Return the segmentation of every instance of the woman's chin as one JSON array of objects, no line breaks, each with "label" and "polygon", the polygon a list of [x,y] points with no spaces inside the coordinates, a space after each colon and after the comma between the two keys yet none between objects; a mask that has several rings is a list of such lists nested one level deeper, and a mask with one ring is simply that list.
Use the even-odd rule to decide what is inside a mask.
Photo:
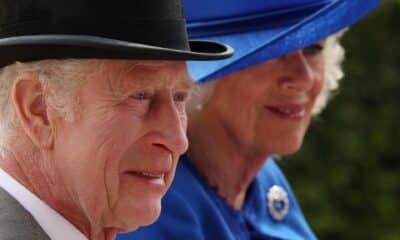
[{"label": "woman's chin", "polygon": [[286,142],[286,143],[273,146],[271,146],[269,147],[270,151],[268,151],[278,155],[285,156],[291,155],[299,151],[302,146],[303,141],[292,141],[290,142]]}]

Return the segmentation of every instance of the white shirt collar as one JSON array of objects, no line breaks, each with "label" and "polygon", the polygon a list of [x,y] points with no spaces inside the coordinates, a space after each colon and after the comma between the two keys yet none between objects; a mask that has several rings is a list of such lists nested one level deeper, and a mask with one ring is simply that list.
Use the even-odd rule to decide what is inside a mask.
[{"label": "white shirt collar", "polygon": [[0,168],[0,186],[5,190],[19,202],[34,218],[42,228],[52,240],[88,240],[88,238],[84,235],[74,226],[70,223],[62,216],[54,210],[48,206],[45,202],[40,199],[12,177]]}]

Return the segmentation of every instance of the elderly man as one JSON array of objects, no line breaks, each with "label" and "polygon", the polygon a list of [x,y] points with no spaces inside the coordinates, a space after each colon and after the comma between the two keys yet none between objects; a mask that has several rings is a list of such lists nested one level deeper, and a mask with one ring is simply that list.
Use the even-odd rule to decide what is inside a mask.
[{"label": "elderly man", "polygon": [[178,157],[187,149],[185,103],[190,91],[190,86],[184,61],[190,59],[204,60],[224,58],[232,54],[232,49],[219,43],[187,40],[180,0],[159,1],[155,0],[124,1],[56,0],[27,1],[21,0],[0,0],[0,239],[69,239],[113,239],[117,232],[133,230],[140,226],[152,223],[160,215],[160,200],[170,185],[173,178]]}]

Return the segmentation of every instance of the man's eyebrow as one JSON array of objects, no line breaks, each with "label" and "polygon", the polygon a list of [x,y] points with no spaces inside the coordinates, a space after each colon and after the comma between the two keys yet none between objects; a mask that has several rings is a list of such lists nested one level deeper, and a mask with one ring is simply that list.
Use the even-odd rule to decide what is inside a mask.
[{"label": "man's eyebrow", "polygon": [[193,86],[193,84],[189,77],[184,77],[184,78],[181,82],[180,80],[178,86],[186,89],[191,89]]},{"label": "man's eyebrow", "polygon": [[117,74],[113,77],[114,82],[121,88],[127,88],[144,87],[149,84],[149,82],[153,81],[157,78],[152,74],[149,74],[155,66],[148,64],[142,64],[139,62],[135,62],[128,64],[123,68],[119,69],[120,70],[115,73]]},{"label": "man's eyebrow", "polygon": [[113,85],[112,88],[119,91],[126,92],[136,88],[144,88],[152,86],[155,87],[161,87],[167,84],[175,88],[179,88],[187,90],[191,89],[193,84],[186,70],[177,71],[176,74],[164,75],[162,70],[158,72],[158,68],[166,67],[167,65],[158,62],[154,63],[147,63],[143,64],[136,62],[132,63],[134,64],[130,64],[121,69],[112,77],[113,79],[110,84]]}]

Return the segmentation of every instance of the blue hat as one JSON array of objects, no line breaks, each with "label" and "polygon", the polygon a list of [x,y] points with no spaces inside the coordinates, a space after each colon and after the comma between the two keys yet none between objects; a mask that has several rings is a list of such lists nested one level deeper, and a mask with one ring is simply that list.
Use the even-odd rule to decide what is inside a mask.
[{"label": "blue hat", "polygon": [[188,31],[190,37],[200,39],[205,38],[226,43],[232,46],[235,50],[235,55],[226,60],[207,62],[188,62],[189,71],[194,81],[205,82],[268,60],[307,46],[319,41],[340,30],[356,22],[370,12],[379,4],[381,0],[218,0],[184,0]]}]

